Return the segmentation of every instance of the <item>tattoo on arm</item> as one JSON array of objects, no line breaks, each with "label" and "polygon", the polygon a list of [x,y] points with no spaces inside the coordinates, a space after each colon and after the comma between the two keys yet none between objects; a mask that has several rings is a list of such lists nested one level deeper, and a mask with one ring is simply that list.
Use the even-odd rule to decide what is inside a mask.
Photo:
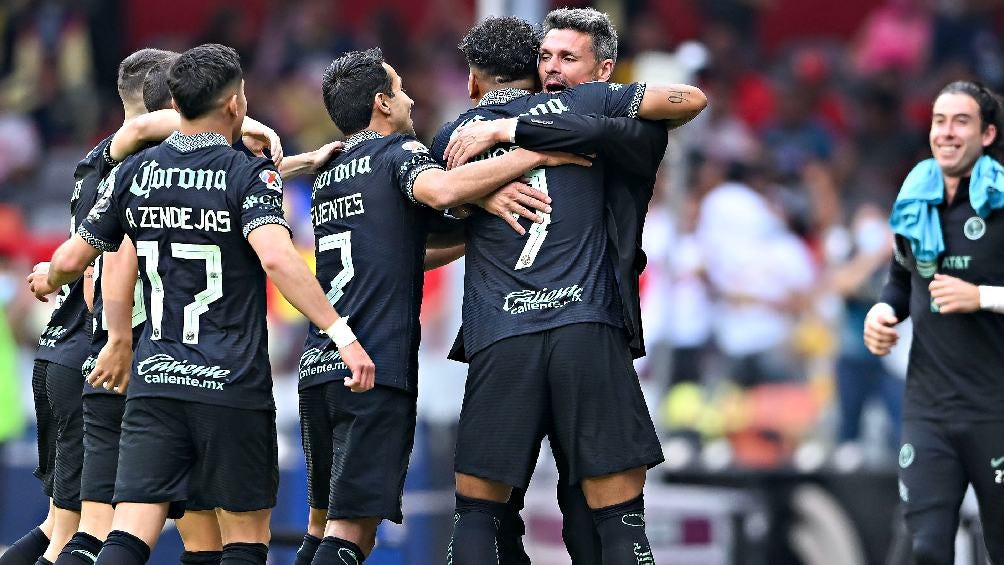
[{"label": "tattoo on arm", "polygon": [[688,101],[685,91],[674,90],[669,92],[668,97],[668,102],[675,104],[685,103]]}]

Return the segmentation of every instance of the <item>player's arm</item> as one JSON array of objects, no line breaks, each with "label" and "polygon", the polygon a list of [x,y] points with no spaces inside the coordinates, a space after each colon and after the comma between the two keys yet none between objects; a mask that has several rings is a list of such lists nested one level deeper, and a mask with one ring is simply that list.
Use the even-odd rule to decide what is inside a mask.
[{"label": "player's arm", "polygon": [[574,164],[582,166],[591,166],[590,161],[583,157],[569,154],[538,152],[518,148],[503,155],[468,164],[448,171],[438,168],[426,169],[418,174],[413,187],[413,196],[415,200],[436,209],[441,210],[478,200],[512,180],[520,177],[533,168]]},{"label": "player's arm", "polygon": [[593,114],[585,115],[565,113],[540,116],[527,115],[516,118],[472,122],[460,128],[448,145],[445,152],[448,168],[459,166],[498,143],[509,142],[531,150],[560,151],[582,154],[602,154],[617,161],[626,170],[646,170],[651,166],[649,160],[664,149],[666,137],[665,126],[661,123],[622,117],[616,118]]},{"label": "player's arm", "polygon": [[[145,144],[162,141],[180,128],[181,121],[180,114],[172,109],[164,109],[141,115],[126,121],[114,136],[108,152],[113,161],[121,161],[140,150]],[[274,163],[278,166],[282,160],[282,146],[278,135],[274,130],[252,118],[245,116],[241,132],[245,145],[257,155],[263,156],[262,148],[269,148]]]},{"label": "player's arm", "polygon": [[94,387],[102,386],[106,389],[124,393],[128,385],[131,369],[133,349],[132,338],[132,314],[134,295],[138,274],[138,260],[135,247],[127,235],[123,240],[118,251],[104,253],[102,257],[102,268],[101,283],[104,322],[108,333],[107,343],[98,354],[95,366],[87,380]]},{"label": "player's arm", "polygon": [[865,319],[863,337],[865,345],[873,354],[881,356],[889,353],[891,349],[898,341],[899,335],[895,328],[897,324],[908,316],[911,291],[910,271],[896,260],[892,260],[890,268],[889,278],[883,290],[879,301],[868,312]]},{"label": "player's arm", "polygon": [[284,157],[279,167],[279,171],[284,181],[301,175],[317,173],[327,162],[344,149],[344,142],[336,141],[324,145],[316,150],[295,155]]},{"label": "player's arm", "polygon": [[47,296],[59,289],[62,285],[70,283],[80,277],[91,263],[100,255],[100,251],[92,246],[79,235],[75,234],[57,248],[47,266],[44,262],[36,265],[27,279],[30,291],[42,302],[48,302]]},{"label": "player's arm", "polygon": [[679,127],[694,119],[707,105],[708,101],[706,96],[700,89],[695,86],[683,84],[673,84],[671,85],[647,85],[638,110],[638,117],[650,120],[664,121],[669,129]]},{"label": "player's arm", "polygon": [[433,270],[446,265],[465,255],[465,244],[461,243],[450,247],[436,248],[429,247],[427,249],[424,261],[424,271]]},{"label": "player's arm", "polygon": [[93,312],[94,308],[94,292],[93,269],[92,267],[88,267],[84,272],[82,281],[83,285],[82,289],[86,307],[89,312]]},{"label": "player's arm", "polygon": [[345,384],[355,392],[362,392],[370,389],[374,386],[375,366],[350,329],[345,318],[340,317],[327,299],[317,280],[293,245],[289,232],[284,226],[277,224],[266,224],[252,230],[247,234],[247,239],[258,256],[266,273],[282,294],[291,304],[319,328],[323,328],[337,346],[342,358],[352,373],[352,378],[345,378]]}]

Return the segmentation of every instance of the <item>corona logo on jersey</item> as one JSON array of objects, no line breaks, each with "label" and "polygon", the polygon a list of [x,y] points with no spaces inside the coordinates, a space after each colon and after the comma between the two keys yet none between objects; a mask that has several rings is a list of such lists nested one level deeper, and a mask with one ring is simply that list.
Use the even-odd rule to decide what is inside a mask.
[{"label": "corona logo on jersey", "polygon": [[130,193],[149,199],[150,191],[176,186],[184,189],[207,190],[226,190],[226,170],[220,170],[194,169],[173,167],[162,169],[157,161],[145,161],[140,165],[139,172],[133,178]]},{"label": "corona logo on jersey", "polygon": [[282,178],[278,172],[271,170],[260,171],[259,178],[268,188],[281,193],[282,191]]}]

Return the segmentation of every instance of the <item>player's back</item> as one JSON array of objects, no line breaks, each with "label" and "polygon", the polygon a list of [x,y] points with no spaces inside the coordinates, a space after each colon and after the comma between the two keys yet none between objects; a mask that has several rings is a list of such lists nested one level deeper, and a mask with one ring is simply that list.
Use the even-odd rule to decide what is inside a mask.
[{"label": "player's back", "polygon": [[81,235],[91,234],[100,249],[106,238],[100,215],[116,214],[119,226],[135,241],[146,301],[147,324],[136,348],[130,397],[158,396],[253,409],[273,408],[270,369],[268,361],[264,273],[259,260],[245,238],[252,229],[268,224],[286,225],[281,213],[282,181],[268,161],[250,157],[231,148],[220,134],[206,133],[188,136],[176,133],[163,143],[125,162],[107,178],[112,202],[99,202]]},{"label": "player's back", "polygon": [[[600,159],[590,167],[563,166],[531,171],[529,184],[552,197],[552,210],[538,225],[521,220],[528,233],[521,237],[500,219],[477,208],[468,220],[467,237],[463,336],[467,357],[502,338],[540,331],[578,322],[599,322],[621,327],[623,320],[612,264],[608,257],[604,205],[604,163]],[[531,94],[517,89],[503,89],[486,94],[481,103],[441,130],[433,145],[434,152],[440,159],[451,136],[458,127],[471,121],[505,118],[526,114],[539,115],[568,112],[617,116],[634,116],[644,88],[637,85],[590,83],[558,94]],[[495,147],[482,157],[496,156],[514,148],[510,143]]]},{"label": "player's back", "polygon": [[[418,205],[405,187],[412,185],[418,173],[435,164],[425,147],[411,136],[396,134],[385,136],[365,131],[349,137],[344,151],[334,158],[317,176],[313,187],[311,217],[315,232],[317,277],[329,300],[342,316],[347,316],[355,334],[368,351],[377,367],[377,383],[412,391],[417,388],[417,351],[420,338],[419,313],[421,303],[428,208]],[[300,367],[300,389],[350,375],[329,338],[311,325]]]}]

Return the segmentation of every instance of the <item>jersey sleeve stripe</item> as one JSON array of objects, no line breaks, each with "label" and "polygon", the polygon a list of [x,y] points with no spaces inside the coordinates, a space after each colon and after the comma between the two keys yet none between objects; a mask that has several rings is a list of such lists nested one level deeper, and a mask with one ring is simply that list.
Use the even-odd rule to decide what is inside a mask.
[{"label": "jersey sleeve stripe", "polygon": [[[405,163],[401,168],[402,173],[408,172],[404,185],[405,192],[410,201],[415,204],[423,205],[414,196],[414,184],[419,174],[430,169],[438,169],[443,170],[443,167],[437,163],[429,155],[421,155],[414,158]],[[418,160],[418,164],[413,164]]]},{"label": "jersey sleeve stripe", "polygon": [[627,117],[632,118],[637,118],[642,101],[647,87],[646,83],[638,83],[633,97],[627,112]]},{"label": "jersey sleeve stripe", "polygon": [[87,230],[85,225],[82,225],[78,228],[76,233],[82,237],[89,245],[102,252],[114,252],[118,250],[119,245],[100,238]]},{"label": "jersey sleeve stripe", "polygon": [[265,225],[277,224],[285,228],[292,234],[292,231],[289,225],[283,217],[276,215],[268,215],[255,218],[243,227],[243,235],[245,240],[251,232],[256,229]]}]

